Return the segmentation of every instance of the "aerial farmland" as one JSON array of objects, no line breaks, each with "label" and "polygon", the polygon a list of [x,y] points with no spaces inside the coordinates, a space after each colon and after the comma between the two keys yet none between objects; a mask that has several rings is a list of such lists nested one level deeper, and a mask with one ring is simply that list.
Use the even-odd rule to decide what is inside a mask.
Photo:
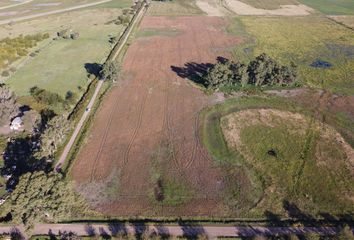
[{"label": "aerial farmland", "polygon": [[284,239],[353,239],[354,190],[354,3],[350,0],[170,0],[166,1],[96,0],[16,1],[9,0],[0,2],[0,147],[2,154],[0,184],[0,235],[37,239],[101,238],[138,239],[172,238],[193,239],[239,238]]}]

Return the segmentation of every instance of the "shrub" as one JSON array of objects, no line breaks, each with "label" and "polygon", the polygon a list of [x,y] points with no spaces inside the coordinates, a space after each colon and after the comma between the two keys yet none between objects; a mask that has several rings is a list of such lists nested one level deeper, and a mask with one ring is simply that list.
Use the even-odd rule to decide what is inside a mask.
[{"label": "shrub", "polygon": [[4,77],[8,77],[10,75],[8,71],[6,70],[2,72],[1,76]]},{"label": "shrub", "polygon": [[111,81],[115,81],[119,74],[119,68],[116,63],[111,61],[107,61],[103,66],[101,72],[100,70],[100,75],[101,79]]},{"label": "shrub", "polygon": [[58,103],[63,103],[63,99],[62,98],[59,94],[55,93],[53,93],[44,89],[38,88],[37,86],[30,88],[30,93],[33,98],[38,102],[49,105],[54,105]]}]

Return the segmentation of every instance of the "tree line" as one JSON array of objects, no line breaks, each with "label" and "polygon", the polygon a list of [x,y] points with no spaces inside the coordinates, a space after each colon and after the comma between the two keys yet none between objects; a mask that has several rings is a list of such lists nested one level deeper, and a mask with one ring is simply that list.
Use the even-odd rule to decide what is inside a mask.
[{"label": "tree line", "polygon": [[219,59],[217,63],[208,70],[204,77],[205,85],[211,89],[219,89],[220,87],[231,86],[229,87],[235,86],[246,87],[247,85],[260,86],[287,86],[295,83],[298,76],[297,67],[293,62],[288,66],[282,65],[268,55],[263,53],[247,64],[239,62],[235,62],[225,59]]}]

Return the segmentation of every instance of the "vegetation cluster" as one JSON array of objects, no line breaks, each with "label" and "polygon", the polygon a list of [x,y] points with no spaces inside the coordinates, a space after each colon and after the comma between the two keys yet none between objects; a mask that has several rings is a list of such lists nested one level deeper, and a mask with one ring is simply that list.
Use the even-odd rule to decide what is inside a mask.
[{"label": "vegetation cluster", "polygon": [[205,77],[205,81],[208,88],[215,89],[227,86],[237,86],[246,87],[247,85],[262,86],[288,86],[295,83],[297,79],[297,74],[296,65],[292,63],[290,66],[285,66],[280,64],[275,60],[263,53],[250,62],[248,65],[243,63],[237,62],[236,63],[228,60],[220,60],[212,67],[208,71]]},{"label": "vegetation cluster", "polygon": [[[43,34],[27,35],[25,36],[21,35],[17,37],[13,38],[8,37],[1,40],[0,41],[0,69],[5,69],[12,63],[22,57],[27,55],[29,49],[34,47],[38,44],[37,43],[45,39],[49,38],[49,33]],[[1,75],[5,77],[9,75],[8,71],[3,71]]]}]

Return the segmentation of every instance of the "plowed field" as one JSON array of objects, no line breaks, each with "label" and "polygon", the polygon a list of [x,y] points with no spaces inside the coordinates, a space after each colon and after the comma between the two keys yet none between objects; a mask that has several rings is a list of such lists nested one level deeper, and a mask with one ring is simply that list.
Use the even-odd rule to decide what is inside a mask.
[{"label": "plowed field", "polygon": [[[228,23],[222,18],[201,16],[168,18],[147,16],[141,23],[140,30],[155,30],[157,34],[136,38],[129,48],[123,64],[123,71],[127,77],[110,91],[97,112],[86,143],[82,148],[72,168],[72,175],[77,184],[87,184],[105,179],[116,169],[119,176],[116,184],[118,191],[116,197],[95,207],[106,215],[132,216],[138,215],[151,216],[219,216],[227,214],[221,196],[224,185],[222,172],[200,143],[198,129],[198,112],[214,100],[205,94],[176,72],[176,67],[187,74],[190,69],[184,68],[186,63],[214,63],[217,56],[228,57],[228,50],[243,40],[226,34],[224,30]],[[174,204],[156,200],[156,188],[171,187],[164,190],[166,195],[179,192],[178,200]],[[158,34],[163,31],[172,30],[178,33],[171,36]],[[157,171],[161,184],[153,176]]]}]

